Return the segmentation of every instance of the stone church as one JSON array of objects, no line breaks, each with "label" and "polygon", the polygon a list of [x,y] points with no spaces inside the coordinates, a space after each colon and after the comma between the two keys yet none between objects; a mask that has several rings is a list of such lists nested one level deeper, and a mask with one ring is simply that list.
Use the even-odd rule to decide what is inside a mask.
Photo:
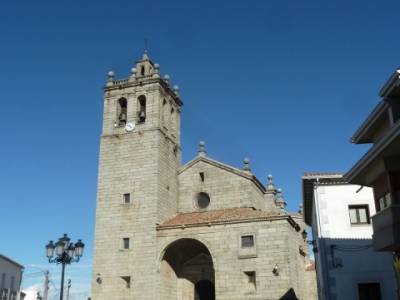
[{"label": "stone church", "polygon": [[275,188],[270,175],[265,185],[254,176],[246,159],[242,168],[233,167],[207,157],[204,141],[200,142],[197,156],[182,166],[180,132],[182,107],[183,103],[177,86],[171,86],[169,75],[161,76],[159,65],[152,62],[146,52],[132,69],[129,78],[121,80],[114,79],[114,72],[109,72],[104,91],[104,106],[103,127],[100,146],[92,294],[93,300],[176,300],[313,299],[315,274],[306,267],[309,262],[304,232],[305,226],[299,213],[292,214],[285,212],[285,203],[280,190]]}]

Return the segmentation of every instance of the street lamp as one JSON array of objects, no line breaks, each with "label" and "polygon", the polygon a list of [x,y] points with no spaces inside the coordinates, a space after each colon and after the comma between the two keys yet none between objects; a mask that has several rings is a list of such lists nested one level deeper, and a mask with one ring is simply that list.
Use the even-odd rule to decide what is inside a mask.
[{"label": "street lamp", "polygon": [[[74,262],[78,262],[81,257],[82,257],[84,248],[84,243],[79,239],[75,244],[70,242],[70,238],[65,233],[55,244],[51,240],[46,246],[46,255],[48,259],[49,263],[54,263],[62,265],[61,284],[60,295],[60,300],[63,300],[64,281],[65,265]],[[54,254],[56,255],[54,258]]]}]

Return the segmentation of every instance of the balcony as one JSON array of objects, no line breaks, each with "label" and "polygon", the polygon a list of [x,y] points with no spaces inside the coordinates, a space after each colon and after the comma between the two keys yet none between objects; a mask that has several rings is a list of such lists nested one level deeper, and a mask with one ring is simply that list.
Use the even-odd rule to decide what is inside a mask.
[{"label": "balcony", "polygon": [[392,205],[377,213],[377,214],[372,217],[373,229],[373,246],[376,251],[400,251],[400,205]]}]

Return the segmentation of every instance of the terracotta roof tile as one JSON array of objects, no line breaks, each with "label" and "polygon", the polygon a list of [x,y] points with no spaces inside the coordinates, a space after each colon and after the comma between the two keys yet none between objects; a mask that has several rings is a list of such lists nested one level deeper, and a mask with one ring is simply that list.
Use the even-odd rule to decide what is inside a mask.
[{"label": "terracotta roof tile", "polygon": [[232,208],[230,209],[225,209],[208,211],[200,212],[180,213],[176,215],[172,218],[166,221],[159,225],[161,227],[176,226],[181,225],[204,224],[216,222],[232,221],[263,218],[280,214],[253,209],[255,208]]}]

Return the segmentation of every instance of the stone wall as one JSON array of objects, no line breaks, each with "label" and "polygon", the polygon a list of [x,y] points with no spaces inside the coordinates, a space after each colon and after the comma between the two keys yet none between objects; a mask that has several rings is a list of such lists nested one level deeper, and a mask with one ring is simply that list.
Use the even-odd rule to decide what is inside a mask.
[{"label": "stone wall", "polygon": [[[195,200],[197,193],[201,192],[205,192],[209,194],[211,199],[210,206],[206,209],[211,210],[239,207],[254,207],[258,209],[276,211],[273,201],[266,201],[263,191],[246,175],[241,176],[241,170],[236,170],[230,167],[233,171],[229,171],[229,169],[224,169],[224,165],[218,165],[205,158],[188,167],[184,167],[178,177],[179,183],[179,212],[185,212],[198,211]],[[204,183],[201,179],[199,173],[204,172]]]},{"label": "stone wall", "polygon": [[[300,299],[307,299],[298,281],[298,275],[304,278],[305,270],[305,265],[298,263],[304,259],[298,251],[294,251],[293,243],[300,243],[301,236],[285,218],[279,220],[219,225],[162,230],[158,230],[158,250],[160,254],[166,246],[176,240],[186,238],[198,240],[207,246],[211,254],[214,263],[215,275],[216,299],[220,300],[267,299],[279,299],[292,288]],[[240,237],[245,234],[255,234],[256,242],[254,255],[241,255]],[[251,288],[245,272],[256,271],[256,289]],[[173,299],[162,293],[157,299]],[[273,270],[277,265],[279,274],[274,275]]]}]

